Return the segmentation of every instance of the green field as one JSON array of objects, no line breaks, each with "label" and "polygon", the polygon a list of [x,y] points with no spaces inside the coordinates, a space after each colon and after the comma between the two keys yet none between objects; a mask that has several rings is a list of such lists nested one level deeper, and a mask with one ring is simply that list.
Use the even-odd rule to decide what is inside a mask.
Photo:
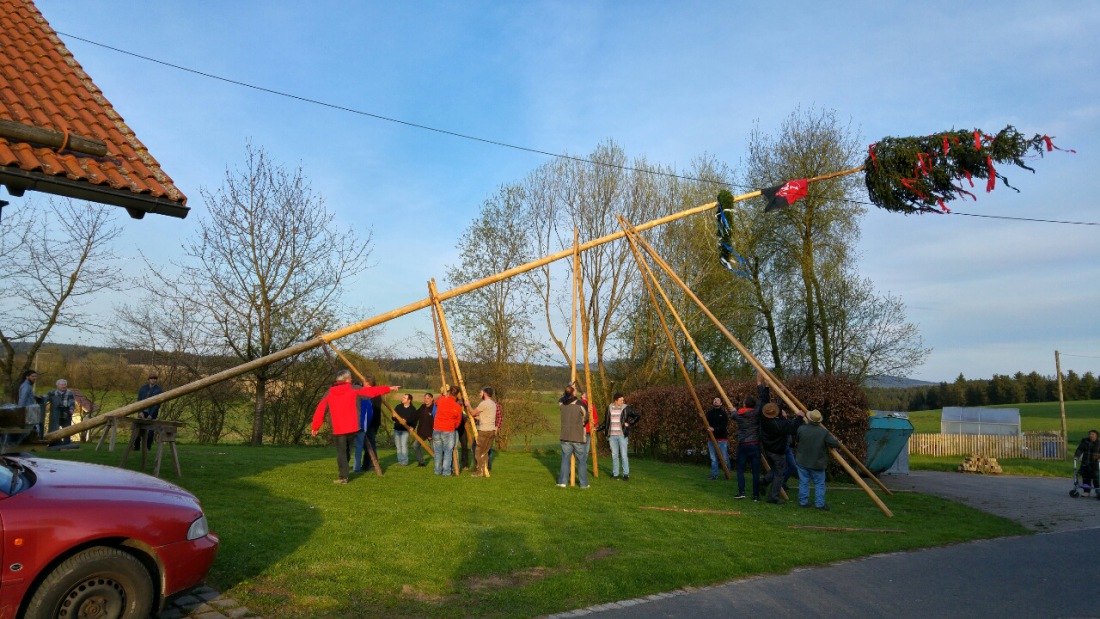
[{"label": "green field", "polygon": [[[1017,408],[1020,412],[1023,431],[1028,432],[1054,431],[1061,433],[1060,403],[1056,402],[1042,402],[991,406],[987,408]],[[1090,429],[1100,429],[1100,400],[1065,402],[1069,444],[1074,447],[1087,433]],[[916,432],[925,433],[938,433],[940,429],[941,409],[923,411],[916,411],[908,414]]]},{"label": "green field", "polygon": [[[631,482],[611,481],[605,460],[590,490],[554,486],[560,457],[553,453],[502,452],[489,479],[435,477],[427,467],[396,467],[393,448],[380,449],[386,476],[360,475],[345,486],[332,485],[336,472],[332,448],[180,445],[184,477],[177,481],[200,497],[222,545],[209,584],[267,617],[517,617],[537,615],[763,573],[783,573],[791,569],[867,555],[1027,532],[1016,524],[944,500],[908,493],[887,498],[896,518],[888,519],[860,492],[834,492],[830,497],[831,513],[733,500],[733,484],[707,481],[704,467],[632,459]],[[829,532],[789,529],[792,524],[902,529],[905,535]],[[117,465],[120,453],[85,449],[51,456]],[[740,511],[740,516],[643,510],[647,506]]]}]

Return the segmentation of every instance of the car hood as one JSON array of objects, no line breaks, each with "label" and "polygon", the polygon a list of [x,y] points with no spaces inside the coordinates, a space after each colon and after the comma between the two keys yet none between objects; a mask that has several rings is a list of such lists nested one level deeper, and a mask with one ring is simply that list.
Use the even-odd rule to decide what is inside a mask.
[{"label": "car hood", "polygon": [[143,473],[107,466],[77,462],[21,456],[17,458],[35,477],[34,485],[27,491],[41,498],[57,497],[72,500],[82,498],[99,498],[110,496],[117,499],[194,505],[198,507],[198,501],[191,493],[171,483]]}]

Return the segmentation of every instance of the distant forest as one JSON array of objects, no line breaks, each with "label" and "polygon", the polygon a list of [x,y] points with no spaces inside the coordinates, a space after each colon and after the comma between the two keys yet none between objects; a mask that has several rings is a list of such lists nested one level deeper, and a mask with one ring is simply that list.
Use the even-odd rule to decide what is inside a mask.
[{"label": "distant forest", "polygon": [[[995,375],[989,379],[967,379],[961,373],[954,381],[903,387],[864,387],[870,409],[902,412],[937,409],[947,406],[975,406],[1058,401],[1057,377],[1041,375],[1033,371],[1027,374]],[[67,373],[74,373],[75,368],[62,369],[66,363],[85,359],[92,356],[107,362],[113,360],[122,366],[141,367],[149,362],[150,352],[144,351],[62,344],[49,346],[43,350],[45,371],[49,380]],[[408,389],[439,389],[439,361],[433,357],[399,359],[379,358],[373,360],[386,382],[399,384]],[[1064,398],[1068,401],[1100,399],[1100,381],[1091,371],[1081,375],[1069,369],[1063,377]],[[569,367],[532,364],[529,368],[530,388],[541,391],[559,390],[569,381]],[[102,377],[114,388],[126,390],[141,382],[139,377],[114,375]],[[480,386],[482,379],[478,364],[462,363],[463,375],[471,386]],[[225,359],[225,365],[231,365],[233,360]]]},{"label": "distant forest", "polygon": [[[1055,401],[1059,399],[1057,379],[1053,376],[1043,376],[1034,371],[1028,374],[1018,372],[1013,375],[995,375],[990,379],[966,379],[961,373],[953,382],[902,388],[865,388],[870,406],[873,410],[898,411],[902,412],[939,409],[946,406],[980,406]],[[1063,377],[1063,396],[1066,401],[1100,399],[1100,381],[1090,372],[1080,375],[1070,369]]]}]

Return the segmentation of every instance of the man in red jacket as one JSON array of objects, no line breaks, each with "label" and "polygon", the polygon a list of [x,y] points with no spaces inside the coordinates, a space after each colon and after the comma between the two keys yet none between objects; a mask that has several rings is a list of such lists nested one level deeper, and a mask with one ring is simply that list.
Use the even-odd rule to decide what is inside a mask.
[{"label": "man in red jacket", "polygon": [[311,427],[313,436],[316,436],[323,423],[326,409],[329,414],[337,452],[337,461],[339,477],[334,483],[347,484],[349,474],[348,463],[355,437],[359,430],[358,401],[362,398],[371,398],[399,390],[401,386],[364,387],[356,390],[351,384],[351,373],[347,370],[339,370],[336,375],[336,381],[316,408]]}]

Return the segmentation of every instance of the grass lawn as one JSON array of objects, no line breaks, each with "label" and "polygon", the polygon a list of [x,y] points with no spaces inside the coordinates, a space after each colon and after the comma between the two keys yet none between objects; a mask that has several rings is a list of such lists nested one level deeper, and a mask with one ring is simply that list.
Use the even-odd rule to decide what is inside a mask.
[{"label": "grass lawn", "polygon": [[[1071,449],[1070,460],[1053,460],[1011,459],[998,458],[998,462],[1005,474],[1016,475],[1054,477],[1063,477],[1067,479],[1067,484],[1071,483],[1073,472],[1072,453]],[[926,470],[956,472],[965,456],[934,456],[910,454],[910,469],[915,470]]]},{"label": "grass lawn", "polygon": [[[732,500],[732,483],[706,480],[707,468],[634,459],[630,482],[611,481],[603,458],[601,475],[588,490],[556,488],[557,453],[504,452],[497,458],[492,479],[435,477],[429,467],[396,467],[393,448],[380,450],[386,476],[360,475],[345,486],[331,484],[336,475],[333,449],[180,445],[184,478],[176,481],[198,495],[222,544],[209,584],[267,617],[527,617],[671,590],[867,555],[1026,532],[1021,526],[941,499],[903,492],[886,499],[896,516],[887,520],[862,492],[831,493],[832,513]],[[789,529],[793,524],[900,529],[906,534],[847,533]],[[85,449],[54,456],[116,465],[121,454]],[[737,516],[642,510],[642,505],[740,511]]]}]

